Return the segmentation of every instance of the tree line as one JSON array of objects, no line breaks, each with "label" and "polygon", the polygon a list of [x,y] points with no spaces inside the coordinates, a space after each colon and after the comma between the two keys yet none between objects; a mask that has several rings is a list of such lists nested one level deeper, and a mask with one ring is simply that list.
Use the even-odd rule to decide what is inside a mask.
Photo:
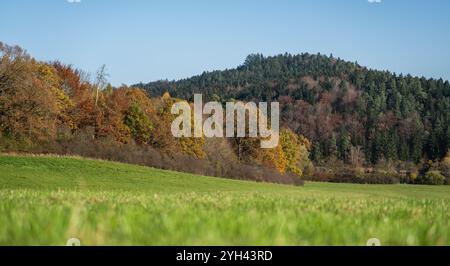
[{"label": "tree line", "polygon": [[302,175],[312,167],[309,156],[311,146],[309,140],[286,127],[281,130],[279,147],[261,150],[259,140],[247,137],[226,139],[176,138],[171,135],[171,123],[175,117],[171,112],[171,107],[174,102],[183,100],[172,96],[167,92],[154,97],[149,97],[146,91],[138,88],[123,86],[116,88],[110,85],[107,80],[106,68],[102,66],[93,77],[80,70],[60,62],[43,62],[36,60],[19,47],[0,43],[0,147],[2,152],[22,152],[72,154],[142,164],[167,169],[234,178],[300,184]]}]

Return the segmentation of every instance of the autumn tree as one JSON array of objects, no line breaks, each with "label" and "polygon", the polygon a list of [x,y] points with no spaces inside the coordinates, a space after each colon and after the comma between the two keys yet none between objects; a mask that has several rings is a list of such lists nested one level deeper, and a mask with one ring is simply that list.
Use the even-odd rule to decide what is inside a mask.
[{"label": "autumn tree", "polygon": [[38,63],[19,47],[13,47],[0,43],[0,120],[1,124],[0,129],[3,135],[9,137],[29,141],[45,141],[55,137],[57,122],[57,118],[65,100],[64,93],[55,86],[58,78],[51,67]]},{"label": "autumn tree", "polygon": [[305,137],[297,135],[292,131],[288,129],[283,129],[280,134],[280,145],[282,148],[284,155],[286,159],[286,166],[287,170],[301,176],[303,175],[303,170],[310,164],[309,157],[309,152],[311,148],[310,142]]},{"label": "autumn tree", "polygon": [[74,133],[78,130],[88,127],[94,127],[94,101],[91,92],[92,85],[83,79],[81,71],[74,69],[72,66],[57,62],[52,63],[60,80],[60,87],[69,98],[71,103],[66,111],[65,115],[63,118],[63,124]]},{"label": "autumn tree", "polygon": [[121,143],[127,143],[131,137],[131,130],[125,123],[124,118],[124,114],[129,110],[130,106],[129,100],[121,90],[116,90],[110,95],[102,91],[99,95],[97,106],[94,110],[95,120],[95,138],[112,138]]},{"label": "autumn tree", "polygon": [[171,107],[174,101],[171,97],[169,93],[165,93],[161,98],[156,98],[152,99],[156,112],[155,120],[152,122],[157,130],[153,131],[151,142],[150,140],[150,145],[165,152],[169,154],[174,154],[179,151],[179,147],[176,139],[172,136],[171,129],[171,123],[173,120],[173,116],[171,113]]},{"label": "autumn tree", "polygon": [[125,124],[130,128],[131,134],[137,143],[143,144],[147,144],[151,138],[151,134],[153,127],[149,119],[143,112],[138,105],[134,103],[131,106],[127,112],[126,112],[124,120]]}]

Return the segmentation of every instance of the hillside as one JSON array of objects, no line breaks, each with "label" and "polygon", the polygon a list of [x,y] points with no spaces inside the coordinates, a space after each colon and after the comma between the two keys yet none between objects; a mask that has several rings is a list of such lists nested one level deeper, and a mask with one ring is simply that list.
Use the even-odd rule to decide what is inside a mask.
[{"label": "hillside", "polygon": [[295,188],[288,186],[275,186],[253,182],[235,181],[229,179],[209,177],[127,164],[98,160],[90,160],[79,157],[57,157],[35,156],[26,157],[16,156],[0,156],[1,179],[0,180],[0,189],[8,189],[57,190],[80,190],[107,191],[114,190],[153,193],[167,192],[171,193],[190,192],[233,191],[267,191],[276,188],[282,191],[291,191]]},{"label": "hillside", "polygon": [[[233,69],[208,73],[181,81],[152,83],[139,86],[148,90],[125,86],[115,88],[108,84],[104,66],[99,69],[95,79],[87,79],[83,71],[61,62],[44,62],[36,60],[20,47],[0,44],[0,152],[71,155],[123,162],[202,175],[287,184],[302,184],[303,180],[387,184],[450,184],[450,87],[448,81],[418,78],[371,70],[330,56],[302,54],[293,56],[288,54],[271,57],[250,55],[243,65]],[[261,149],[258,138],[219,138],[173,137],[172,124],[175,118],[171,111],[173,104],[181,98],[190,99],[195,91],[203,93],[205,100],[230,101],[237,99],[245,101],[279,101],[281,109],[280,145],[271,149]]]},{"label": "hillside", "polygon": [[330,56],[305,54],[295,55],[287,54],[267,57],[257,54],[248,56],[244,63],[236,68],[222,71],[207,72],[194,77],[177,81],[160,81],[136,85],[147,90],[151,96],[159,96],[168,91],[172,96],[191,100],[194,93],[202,93],[206,99],[224,102],[236,99],[246,101],[279,101],[282,109],[282,124],[303,135],[313,142],[312,158],[317,164],[335,159],[358,166],[364,163],[374,164],[387,161],[406,161],[417,162],[427,159],[441,159],[450,148],[450,85],[448,81],[400,75],[386,71],[371,70],[354,63]]},{"label": "hillside", "polygon": [[384,245],[450,245],[450,187],[387,185],[367,185],[308,183],[303,187],[236,181],[174,172],[118,163],[69,157],[23,156],[10,156],[0,155],[0,245],[65,245],[67,239],[75,237],[81,240],[82,245],[365,245],[369,238],[378,237]]},{"label": "hillside", "polygon": [[104,65],[99,69],[95,79],[87,78],[84,71],[60,62],[43,62],[35,59],[19,46],[11,46],[0,42],[0,152],[72,155],[130,163],[203,175],[249,180],[301,185],[304,171],[312,168],[308,149],[310,145],[308,140],[284,128],[281,132],[281,141],[277,147],[272,149],[260,149],[259,141],[255,139],[236,138],[230,139],[220,138],[210,139],[191,137],[176,138],[172,132],[172,123],[175,118],[171,112],[172,105],[178,100],[167,94],[162,97],[150,98],[144,90],[123,86],[116,89],[108,83]]}]

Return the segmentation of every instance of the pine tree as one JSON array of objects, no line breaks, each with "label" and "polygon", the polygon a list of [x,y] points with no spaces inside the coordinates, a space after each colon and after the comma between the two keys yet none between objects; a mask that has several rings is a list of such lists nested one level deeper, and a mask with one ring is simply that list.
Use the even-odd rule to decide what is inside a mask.
[{"label": "pine tree", "polygon": [[328,158],[329,156],[332,160],[333,159],[337,158],[338,152],[337,143],[336,138],[334,132],[329,140],[328,145]]},{"label": "pine tree", "polygon": [[390,161],[394,161],[397,160],[398,155],[397,157],[398,138],[395,132],[391,132],[386,140],[386,144],[384,154],[386,159]]},{"label": "pine tree", "polygon": [[340,135],[339,134],[338,147],[338,158],[344,162],[344,163],[348,163],[350,159],[351,141],[351,139],[349,135],[345,129],[342,129]]},{"label": "pine tree", "polygon": [[427,149],[428,151],[428,157],[433,160],[444,157],[446,151],[442,152],[443,149],[445,145],[443,135],[444,137],[444,131],[443,124],[440,118],[438,118],[435,123],[432,132],[428,141]]},{"label": "pine tree", "polygon": [[323,156],[319,141],[318,143],[317,141],[313,142],[311,154],[311,158],[314,162],[319,163],[322,161]]},{"label": "pine tree", "polygon": [[446,135],[446,146],[445,148],[448,152],[450,149],[450,124],[447,128]]}]

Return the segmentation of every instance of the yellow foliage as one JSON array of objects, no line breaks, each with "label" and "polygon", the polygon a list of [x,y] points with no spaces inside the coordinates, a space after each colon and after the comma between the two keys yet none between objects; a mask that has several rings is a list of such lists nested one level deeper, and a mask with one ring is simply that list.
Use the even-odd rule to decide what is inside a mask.
[{"label": "yellow foliage", "polygon": [[284,174],[286,171],[287,164],[288,162],[281,146],[279,144],[275,149],[274,151],[276,163],[276,167],[278,171],[282,174]]},{"label": "yellow foliage", "polygon": [[206,153],[205,153],[203,148],[205,143],[204,138],[196,138],[190,137],[192,138],[180,138],[179,141],[180,146],[183,153],[189,155],[197,157],[202,159],[206,157]]},{"label": "yellow foliage", "polygon": [[55,68],[48,64],[36,63],[36,67],[39,80],[43,81],[48,88],[50,89],[57,99],[58,112],[64,112],[68,107],[72,105],[70,98],[65,94],[61,87],[62,82],[57,73]]},{"label": "yellow foliage", "polygon": [[309,151],[311,147],[311,144],[309,140],[303,136],[300,136],[288,129],[283,129],[280,134],[280,145],[284,154],[286,162],[286,169],[291,172],[301,176],[303,175],[303,169],[307,167],[310,163],[309,156]]}]

